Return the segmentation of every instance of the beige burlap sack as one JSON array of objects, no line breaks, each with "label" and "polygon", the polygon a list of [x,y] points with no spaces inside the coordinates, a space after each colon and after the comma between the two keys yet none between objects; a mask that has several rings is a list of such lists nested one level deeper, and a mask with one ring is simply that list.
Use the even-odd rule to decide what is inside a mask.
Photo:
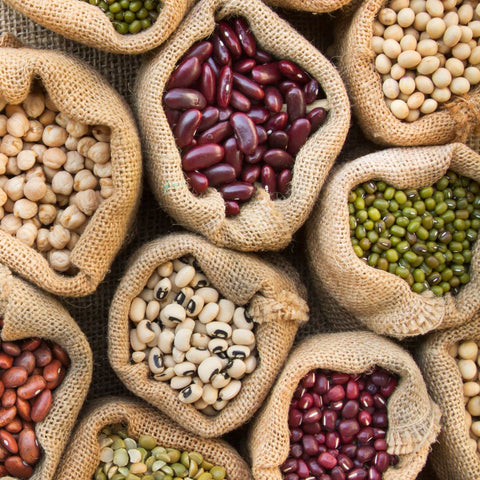
[{"label": "beige burlap sack", "polygon": [[[144,246],[134,257],[117,290],[111,305],[109,317],[109,357],[111,365],[124,384],[133,392],[159,409],[189,430],[203,437],[218,437],[240,426],[251,418],[268,393],[290,349],[299,325],[307,319],[308,308],[304,299],[304,289],[298,276],[286,271],[279,266],[262,260],[253,255],[222,249],[195,235],[189,234],[174,234],[159,239]],[[188,254],[193,255],[212,285],[226,298],[238,305],[249,304],[249,312],[257,324],[255,333],[258,362],[257,368],[243,379],[240,393],[222,410],[215,416],[209,417],[190,404],[185,404],[178,399],[178,391],[173,390],[168,383],[154,380],[150,374],[148,364],[144,362],[136,364],[130,361],[129,322],[129,308],[132,300],[141,292],[155,268],[166,261],[175,259]]]},{"label": "beige burlap sack", "polygon": [[[352,16],[350,9],[347,14],[350,18],[340,21],[340,28],[336,33],[339,68],[346,85],[352,104],[353,111],[367,137],[378,144],[396,146],[434,145],[458,141],[465,142],[470,134],[476,131],[480,121],[479,106],[479,88],[472,89],[466,96],[454,96],[450,102],[432,114],[425,115],[410,123],[397,119],[391,112],[386,103],[382,88],[382,78],[374,68],[375,54],[371,46],[371,41],[373,34],[373,23],[380,9],[386,4],[386,0],[367,0],[362,3]],[[347,28],[343,28],[345,24],[349,24]]]},{"label": "beige burlap sack", "polygon": [[463,391],[463,381],[455,360],[449,352],[449,348],[455,344],[464,340],[480,340],[480,316],[477,314],[472,321],[458,327],[429,335],[418,350],[417,359],[430,395],[439,406],[442,413],[442,427],[437,442],[433,447],[431,455],[431,462],[440,480],[477,480],[480,476],[480,458],[478,452],[472,449],[469,443],[470,435],[465,419],[465,407]]},{"label": "beige burlap sack", "polygon": [[252,480],[251,473],[246,463],[234,449],[226,442],[220,439],[204,439],[190,433],[150,406],[136,399],[129,399],[118,397],[107,397],[99,399],[91,405],[82,418],[69,442],[69,447],[65,450],[54,480],[90,480],[100,462],[100,450],[97,438],[101,430],[106,426],[116,423],[122,423],[126,425],[128,433],[134,439],[144,434],[153,436],[160,446],[201,453],[207,461],[225,467],[228,480]]},{"label": "beige burlap sack", "polygon": [[110,20],[100,8],[87,2],[78,0],[5,0],[6,3],[38,23],[68,38],[105,51],[120,54],[140,54],[156,48],[164,42],[176,28],[194,0],[166,0],[162,1],[163,7],[158,18],[151,27],[136,34],[119,34]]},{"label": "beige burlap sack", "polygon": [[362,373],[377,365],[399,376],[399,383],[388,401],[388,419],[389,425],[386,438],[388,445],[388,452],[399,456],[399,462],[396,467],[391,467],[381,476],[385,480],[414,480],[425,464],[431,443],[435,440],[439,430],[440,411],[429,397],[419,369],[408,353],[394,343],[370,332],[346,332],[339,334],[325,334],[312,337],[299,344],[291,353],[279,377],[266,402],[256,417],[249,433],[247,444],[255,480],[279,480],[283,478],[279,467],[287,458],[290,446],[288,420],[289,407],[294,392],[300,380],[310,371],[318,368],[348,373]]},{"label": "beige burlap sack", "polygon": [[99,74],[82,62],[57,52],[19,47],[11,36],[5,36],[2,41],[4,48],[0,48],[0,94],[8,103],[15,104],[21,103],[29,93],[34,81],[39,79],[57,107],[71,118],[86,124],[109,126],[112,132],[111,146],[112,177],[114,185],[114,194],[102,203],[90,220],[87,227],[71,253],[71,262],[79,271],[71,276],[60,274],[52,269],[46,259],[38,252],[4,231],[0,231],[0,261],[25,278],[52,293],[65,296],[82,296],[92,293],[103,279],[113,260],[122,245],[134,215],[140,195],[141,157],[138,135],[133,118],[125,102],[107,83]]},{"label": "beige burlap sack", "polygon": [[[146,156],[146,165],[152,189],[161,206],[181,225],[208,238],[215,244],[244,251],[267,250],[278,250],[287,246],[296,230],[302,226],[313,206],[325,177],[344,143],[350,120],[348,99],[340,77],[329,61],[297,32],[259,0],[203,0],[195,6],[176,32],[155,56],[143,65],[136,82],[136,108],[141,128]],[[200,197],[191,193],[185,181],[181,166],[181,157],[163,110],[162,99],[165,85],[176,65],[192,44],[209,36],[215,28],[215,22],[229,16],[241,16],[247,20],[253,33],[261,47],[279,58],[285,58],[297,63],[319,81],[330,103],[326,122],[306,143],[296,157],[290,196],[272,201],[263,188],[258,188],[253,197],[241,207],[240,215],[226,218],[224,201],[216,189],[211,188]]]},{"label": "beige burlap sack", "polygon": [[31,480],[48,480],[52,479],[63,451],[88,391],[92,375],[92,354],[87,339],[67,311],[57,300],[13,275],[8,268],[0,264],[0,315],[3,319],[4,325],[1,331],[1,340],[6,341],[14,341],[34,337],[38,337],[55,342],[65,349],[69,356],[71,363],[61,384],[54,390],[51,410],[43,421],[37,423],[35,427],[36,435],[42,451],[41,457],[34,470]]},{"label": "beige burlap sack", "polygon": [[306,11],[314,13],[323,13],[332,12],[341,8],[352,0],[265,0],[266,3],[273,7],[282,8],[299,11]]},{"label": "beige burlap sack", "polygon": [[456,297],[448,293],[442,297],[437,297],[429,291],[419,294],[413,292],[407,282],[397,276],[370,266],[356,256],[351,244],[348,207],[348,193],[359,184],[371,179],[382,180],[398,188],[417,188],[434,184],[449,169],[478,181],[480,180],[480,156],[463,144],[456,143],[443,146],[388,149],[370,154],[336,168],[329,177],[307,226],[307,256],[313,280],[319,287],[319,292],[332,296],[336,301],[370,329],[377,333],[402,338],[408,336],[423,334],[434,329],[461,324],[471,319],[480,306],[480,260],[478,243],[472,249],[473,256],[470,267],[470,282],[462,287]]}]

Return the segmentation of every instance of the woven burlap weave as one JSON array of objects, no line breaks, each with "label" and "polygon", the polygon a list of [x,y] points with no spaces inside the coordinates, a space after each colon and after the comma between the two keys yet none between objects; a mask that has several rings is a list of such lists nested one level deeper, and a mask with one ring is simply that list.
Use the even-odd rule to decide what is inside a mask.
[{"label": "woven burlap weave", "polygon": [[480,182],[480,156],[463,144],[457,143],[443,146],[388,149],[370,154],[336,168],[329,177],[307,226],[308,260],[313,279],[319,287],[319,294],[329,295],[370,329],[378,333],[402,338],[408,336],[423,334],[437,328],[446,328],[470,320],[480,306],[480,263],[478,242],[472,247],[473,256],[470,267],[470,282],[462,287],[456,297],[448,293],[441,297],[436,297],[429,291],[419,294],[413,292],[407,282],[397,276],[370,266],[356,256],[351,244],[348,205],[348,193],[362,182],[377,179],[399,188],[417,188],[432,185],[449,169]]},{"label": "woven burlap weave", "polygon": [[[353,110],[365,135],[374,142],[384,145],[410,146],[443,144],[456,141],[466,142],[468,135],[476,132],[480,121],[480,109],[479,88],[477,87],[464,97],[454,97],[450,103],[434,113],[425,115],[410,123],[397,119],[391,112],[385,101],[382,86],[382,77],[374,70],[375,54],[371,46],[371,42],[375,17],[386,2],[385,0],[365,0],[350,18],[345,21],[350,24],[345,32],[343,26],[345,22],[341,21],[342,28],[337,32],[337,47],[340,73],[345,82],[352,104]],[[348,16],[352,12],[348,8]]]},{"label": "woven burlap weave", "polygon": [[141,161],[140,147],[135,123],[125,102],[107,83],[99,74],[85,64],[63,54],[51,51],[9,46],[17,44],[12,36],[6,34],[2,39],[0,51],[0,94],[8,103],[15,104],[21,103],[31,90],[33,79],[41,79],[43,85],[58,108],[72,118],[90,125],[108,125],[112,130],[111,147],[112,176],[114,184],[114,194],[103,202],[89,221],[88,225],[72,252],[71,261],[79,272],[71,276],[56,273],[50,266],[46,258],[8,233],[0,231],[0,261],[22,276],[50,292],[66,296],[82,296],[93,292],[105,275],[114,257],[122,245],[136,210],[140,195]]},{"label": "woven burlap weave", "polygon": [[162,2],[163,7],[158,18],[151,27],[139,33],[123,35],[118,33],[110,20],[100,8],[87,2],[78,0],[5,0],[6,3],[38,23],[68,38],[105,51],[121,54],[140,54],[158,47],[172,34],[193,2],[193,0],[166,0]]},{"label": "woven burlap weave", "polygon": [[323,13],[332,12],[343,7],[351,1],[349,0],[265,0],[265,3],[269,4],[270,6],[283,8],[298,11],[306,11],[314,13]]},{"label": "woven burlap weave", "polygon": [[[202,0],[192,10],[172,37],[152,59],[144,64],[137,79],[136,88],[136,108],[144,144],[146,165],[152,190],[161,206],[185,228],[202,234],[216,244],[244,251],[265,250],[278,250],[285,247],[291,241],[293,233],[304,223],[312,208],[325,177],[344,143],[350,120],[348,99],[339,75],[325,57],[270,9],[258,0]],[[186,184],[181,166],[181,157],[162,107],[162,97],[166,83],[179,60],[192,44],[209,36],[214,29],[216,20],[239,15],[246,18],[260,46],[279,58],[286,58],[297,63],[319,81],[325,92],[329,103],[329,110],[326,122],[307,142],[296,157],[290,196],[272,201],[263,188],[258,188],[251,200],[242,206],[240,215],[226,218],[224,202],[219,192],[212,188],[200,197],[193,195]]]},{"label": "woven burlap weave", "polygon": [[122,423],[126,425],[128,433],[132,438],[137,439],[144,434],[153,436],[160,446],[169,447],[184,451],[195,451],[201,453],[206,460],[214,464],[224,466],[229,480],[251,480],[252,476],[245,462],[233,448],[221,439],[210,440],[201,438],[186,431],[153,408],[138,400],[128,399],[117,397],[109,397],[97,401],[90,407],[77,427],[68,447],[65,452],[54,480],[90,480],[100,462],[100,450],[97,439],[99,433],[103,427],[116,423]]},{"label": "woven burlap weave", "polygon": [[442,414],[442,428],[437,442],[433,447],[431,455],[431,462],[440,480],[478,480],[480,476],[480,458],[477,451],[471,448],[469,441],[470,437],[465,418],[466,413],[464,399],[462,378],[455,360],[449,353],[449,348],[458,342],[465,340],[480,340],[480,316],[477,314],[472,321],[458,327],[429,335],[420,347],[417,357],[429,392],[433,399],[440,407]]},{"label": "woven burlap weave", "polygon": [[266,402],[255,419],[250,431],[247,443],[252,465],[252,469],[255,480],[279,480],[283,479],[279,466],[287,459],[290,442],[289,437],[288,416],[290,401],[299,382],[308,372],[317,368],[349,373],[362,373],[377,365],[399,376],[399,384],[389,399],[387,406],[389,424],[386,438],[389,452],[399,456],[398,466],[389,468],[382,476],[383,480],[413,480],[424,466],[431,444],[435,439],[439,430],[440,411],[429,397],[419,369],[408,353],[394,343],[370,332],[349,332],[340,334],[325,334],[315,336],[300,343],[291,353],[279,377]]},{"label": "woven burlap weave", "polygon": [[14,341],[34,337],[38,337],[56,342],[66,350],[71,360],[71,364],[62,383],[54,390],[51,410],[44,420],[36,424],[35,430],[42,452],[41,458],[34,470],[31,480],[52,480],[62,452],[67,442],[88,391],[92,375],[92,353],[86,338],[63,306],[54,298],[14,276],[7,267],[0,265],[0,314],[4,320],[1,336],[1,341]]},{"label": "woven burlap weave", "polygon": [[[129,389],[171,417],[185,428],[203,437],[218,437],[240,426],[251,418],[268,393],[290,349],[299,325],[307,319],[308,308],[303,298],[304,288],[291,270],[286,271],[253,255],[220,248],[193,234],[172,234],[147,244],[135,255],[119,286],[111,305],[109,323],[109,361],[119,377]],[[206,416],[192,405],[183,403],[178,398],[178,392],[174,391],[167,382],[159,382],[151,378],[147,362],[135,364],[130,361],[129,324],[128,314],[131,301],[141,292],[155,268],[166,261],[175,259],[188,254],[193,255],[212,285],[224,296],[238,305],[249,304],[249,311],[257,325],[255,334],[259,360],[258,365],[254,372],[244,378],[240,392],[220,413],[213,417]]]}]

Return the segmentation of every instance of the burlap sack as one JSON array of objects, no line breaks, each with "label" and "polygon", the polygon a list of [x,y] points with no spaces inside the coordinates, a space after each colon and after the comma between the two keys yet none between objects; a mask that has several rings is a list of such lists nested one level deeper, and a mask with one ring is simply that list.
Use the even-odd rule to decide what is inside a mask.
[{"label": "burlap sack", "polygon": [[382,180],[398,188],[417,188],[434,184],[449,169],[476,180],[480,181],[480,156],[463,144],[457,143],[443,146],[388,149],[370,154],[336,168],[329,177],[307,226],[307,256],[313,280],[318,286],[320,294],[330,295],[343,307],[369,328],[377,333],[401,338],[425,333],[432,330],[461,324],[471,319],[480,306],[480,263],[478,243],[472,248],[473,256],[470,267],[471,281],[462,287],[456,297],[448,293],[442,297],[437,297],[429,291],[419,294],[413,292],[407,282],[397,276],[370,266],[356,256],[351,245],[348,206],[348,194],[356,185],[371,179]]},{"label": "burlap sack", "polygon": [[[312,208],[326,175],[344,143],[350,120],[348,99],[339,75],[325,57],[270,9],[258,0],[202,0],[193,9],[176,32],[155,56],[142,66],[136,84],[136,108],[141,128],[146,156],[146,165],[152,190],[161,206],[181,225],[208,238],[215,244],[244,251],[265,250],[278,250],[288,245],[294,232],[304,223]],[[269,195],[260,187],[250,201],[241,207],[241,214],[226,218],[224,202],[219,192],[212,188],[200,197],[191,193],[185,181],[181,166],[181,157],[162,107],[162,95],[166,84],[177,63],[192,44],[209,36],[215,27],[215,21],[230,16],[241,16],[246,18],[260,46],[279,58],[289,59],[297,63],[319,81],[325,92],[329,103],[329,111],[326,122],[307,142],[296,157],[291,192],[288,198],[271,201]]]},{"label": "burlap sack", "polygon": [[429,397],[419,369],[408,353],[394,343],[370,332],[346,332],[339,334],[325,334],[312,337],[299,344],[291,353],[279,377],[266,402],[255,419],[249,433],[247,444],[255,480],[279,480],[283,478],[279,467],[287,458],[290,446],[288,420],[289,407],[294,392],[299,382],[309,371],[319,368],[348,373],[362,373],[377,365],[399,376],[399,384],[388,401],[388,417],[389,425],[387,433],[388,453],[399,455],[399,464],[395,467],[390,467],[382,476],[383,480],[413,480],[425,464],[431,443],[435,440],[439,430],[440,411]]},{"label": "burlap sack", "polygon": [[431,462],[440,480],[477,480],[480,476],[480,458],[478,454],[468,443],[470,437],[465,418],[465,409],[462,379],[455,360],[449,353],[449,347],[464,340],[480,340],[480,316],[477,314],[472,321],[458,327],[429,335],[419,348],[417,356],[419,365],[422,372],[430,395],[439,406],[442,413],[442,427],[437,442],[433,447],[431,455]]},{"label": "burlap sack", "polygon": [[351,1],[349,0],[265,0],[266,3],[273,7],[277,7],[282,8],[299,11],[306,11],[314,13],[323,13],[332,12],[343,7]]},{"label": "burlap sack", "polygon": [[208,440],[189,433],[158,411],[137,399],[129,399],[118,397],[108,397],[99,399],[91,405],[84,415],[69,443],[69,447],[65,450],[54,480],[90,480],[100,462],[100,451],[97,439],[99,433],[106,426],[116,423],[122,423],[126,425],[128,433],[134,439],[144,434],[153,436],[161,446],[201,453],[205,459],[214,464],[223,466],[226,470],[228,480],[252,480],[251,472],[245,462],[235,450],[226,442],[220,439]]},{"label": "burlap sack", "polygon": [[383,0],[367,0],[362,2],[353,15],[350,9],[346,12],[347,19],[340,20],[339,27],[336,33],[339,68],[351,100],[353,111],[367,137],[378,144],[404,146],[445,144],[456,141],[466,142],[468,135],[477,131],[480,119],[480,106],[479,88],[472,89],[466,96],[453,96],[451,101],[435,112],[421,117],[416,121],[409,123],[398,119],[392,114],[385,101],[382,86],[382,78],[374,68],[375,54],[371,46],[371,41],[374,21],[379,11],[387,2]]},{"label": "burlap sack", "polygon": [[[35,426],[36,435],[42,451],[41,457],[34,470],[31,480],[48,480],[52,479],[65,446],[88,391],[92,375],[92,355],[87,339],[63,306],[57,300],[13,275],[7,267],[0,265],[0,315],[5,322],[1,332],[1,340],[6,341],[14,341],[34,337],[40,337],[57,343],[66,350],[71,360],[71,364],[62,383],[53,392],[52,407],[46,418]],[[13,477],[1,477],[9,479]]]},{"label": "burlap sack", "polygon": [[25,48],[11,48],[19,44],[10,36],[4,36],[0,50],[0,94],[9,103],[20,104],[28,94],[34,80],[39,79],[59,109],[75,120],[92,125],[108,125],[112,130],[111,145],[112,176],[114,184],[114,194],[103,202],[92,217],[71,254],[72,264],[78,268],[78,273],[72,276],[63,275],[54,271],[43,256],[8,233],[0,231],[0,261],[25,278],[51,293],[67,296],[82,296],[93,292],[104,277],[114,258],[123,243],[137,206],[140,194],[141,166],[141,156],[137,130],[132,116],[125,102],[98,73],[83,63],[58,52]]},{"label": "burlap sack", "polygon": [[164,42],[176,28],[194,0],[166,0],[162,1],[163,7],[158,18],[151,27],[136,34],[119,34],[110,20],[100,8],[87,2],[76,0],[5,0],[6,3],[38,23],[68,38],[105,51],[120,54],[140,54],[156,48]]},{"label": "burlap sack", "polygon": [[[190,431],[205,438],[220,436],[240,426],[251,418],[268,393],[290,349],[299,325],[307,319],[308,308],[304,298],[304,289],[297,275],[293,275],[291,270],[287,273],[280,267],[251,255],[220,248],[195,235],[182,233],[166,236],[150,243],[141,248],[132,260],[116,292],[110,308],[109,323],[109,360],[114,370],[122,381],[131,391],[159,409]],[[166,261],[178,258],[187,254],[193,255],[209,280],[221,294],[238,305],[249,304],[249,312],[257,324],[255,335],[259,361],[257,368],[243,379],[240,393],[213,418],[203,414],[192,405],[183,403],[178,398],[178,392],[173,390],[168,383],[159,382],[150,377],[148,363],[133,364],[130,359],[129,326],[128,312],[131,302],[142,290],[156,267]]]}]

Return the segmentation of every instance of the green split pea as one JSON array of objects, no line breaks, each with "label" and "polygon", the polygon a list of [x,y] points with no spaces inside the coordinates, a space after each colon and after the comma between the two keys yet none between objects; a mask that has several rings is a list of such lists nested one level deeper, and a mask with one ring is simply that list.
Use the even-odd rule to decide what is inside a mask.
[{"label": "green split pea", "polygon": [[350,231],[353,248],[357,256],[373,267],[395,274],[406,280],[414,292],[419,293],[430,289],[437,297],[449,292],[456,295],[460,287],[470,281],[469,269],[472,257],[472,250],[480,228],[480,186],[478,182],[448,170],[446,174],[433,185],[418,189],[397,189],[381,181],[373,180],[363,183],[350,192],[348,202]]}]

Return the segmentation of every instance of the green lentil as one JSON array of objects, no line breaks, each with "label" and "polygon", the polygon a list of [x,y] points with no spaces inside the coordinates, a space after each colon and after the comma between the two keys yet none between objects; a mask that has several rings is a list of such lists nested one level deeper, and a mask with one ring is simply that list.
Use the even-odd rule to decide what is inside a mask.
[{"label": "green lentil", "polygon": [[414,292],[420,293],[428,289],[439,296],[449,292],[454,295],[458,293],[459,287],[470,280],[469,271],[474,243],[477,239],[480,228],[480,183],[449,171],[433,185],[417,189],[398,189],[381,181],[371,180],[359,185],[350,192],[348,199],[350,216],[349,220],[352,245],[357,256],[373,267],[398,275],[409,283]]}]

